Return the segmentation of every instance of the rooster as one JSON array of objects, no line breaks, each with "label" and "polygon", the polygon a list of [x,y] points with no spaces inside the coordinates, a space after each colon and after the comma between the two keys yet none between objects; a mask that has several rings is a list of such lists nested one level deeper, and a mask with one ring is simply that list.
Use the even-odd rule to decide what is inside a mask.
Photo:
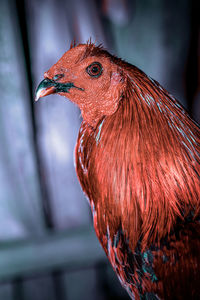
[{"label": "rooster", "polygon": [[70,49],[44,75],[44,79],[39,85],[36,92],[36,100],[47,95],[54,93],[67,97],[80,108],[83,119],[80,129],[75,150],[76,170],[82,188],[89,200],[93,216],[94,227],[98,238],[109,260],[121,283],[132,299],[200,299],[200,203],[199,199],[200,189],[200,129],[175,98],[168,93],[161,85],[136,67],[109,53],[101,46],[88,42],[87,44],[71,45]]}]

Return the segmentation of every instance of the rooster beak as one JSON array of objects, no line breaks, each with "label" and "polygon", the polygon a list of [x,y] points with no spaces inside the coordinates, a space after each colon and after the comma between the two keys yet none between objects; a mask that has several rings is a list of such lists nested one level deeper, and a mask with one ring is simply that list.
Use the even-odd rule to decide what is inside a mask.
[{"label": "rooster beak", "polygon": [[56,81],[46,78],[39,84],[38,88],[37,86],[35,101],[38,101],[39,99],[39,98],[55,93],[62,93],[60,92],[68,93],[71,87],[72,88],[76,88],[83,91],[85,89],[77,87],[72,83],[71,82],[65,83],[60,83]]},{"label": "rooster beak", "polygon": [[40,98],[56,92],[56,88],[54,83],[56,83],[52,80],[48,79],[44,79],[44,80],[40,82],[39,86],[37,87],[35,101],[38,101],[39,99]]}]

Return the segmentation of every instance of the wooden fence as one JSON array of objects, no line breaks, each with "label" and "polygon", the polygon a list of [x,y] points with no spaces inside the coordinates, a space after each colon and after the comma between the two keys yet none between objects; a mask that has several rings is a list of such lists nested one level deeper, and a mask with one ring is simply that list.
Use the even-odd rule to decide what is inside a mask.
[{"label": "wooden fence", "polygon": [[108,49],[144,70],[149,75],[159,81],[185,105],[191,113],[194,108],[196,118],[199,119],[199,83],[198,44],[198,17],[194,3],[188,0],[178,1],[147,1],[77,0],[72,1],[66,0],[20,0],[1,0],[0,6],[0,154],[0,300],[40,300],[128,299],[126,293],[120,286],[92,229],[92,220],[88,204],[84,197],[75,174],[73,158],[74,147],[81,121],[80,111],[74,105],[58,96],[50,96],[35,104],[33,100],[36,86],[43,78],[43,73],[50,68],[68,48],[74,38],[79,42],[84,42],[91,38],[98,43],[103,43]]}]

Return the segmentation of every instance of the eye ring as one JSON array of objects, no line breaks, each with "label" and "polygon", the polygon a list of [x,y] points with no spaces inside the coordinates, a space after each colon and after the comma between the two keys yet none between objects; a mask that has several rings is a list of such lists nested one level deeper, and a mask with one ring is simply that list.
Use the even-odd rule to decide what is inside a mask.
[{"label": "eye ring", "polygon": [[102,73],[103,72],[103,68],[101,64],[98,62],[93,62],[93,63],[89,65],[86,69],[86,72],[92,77],[98,78]]}]

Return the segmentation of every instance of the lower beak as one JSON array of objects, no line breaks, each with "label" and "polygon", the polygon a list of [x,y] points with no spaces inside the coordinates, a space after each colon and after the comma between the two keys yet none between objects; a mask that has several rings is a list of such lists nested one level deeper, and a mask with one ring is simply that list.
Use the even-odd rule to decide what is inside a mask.
[{"label": "lower beak", "polygon": [[80,90],[84,90],[84,89],[76,87],[73,83],[70,82],[66,83],[60,83],[56,81],[46,78],[39,84],[38,88],[37,86],[35,101],[39,100],[39,98],[55,93],[62,93],[60,92],[68,93],[70,88],[74,87]]}]

